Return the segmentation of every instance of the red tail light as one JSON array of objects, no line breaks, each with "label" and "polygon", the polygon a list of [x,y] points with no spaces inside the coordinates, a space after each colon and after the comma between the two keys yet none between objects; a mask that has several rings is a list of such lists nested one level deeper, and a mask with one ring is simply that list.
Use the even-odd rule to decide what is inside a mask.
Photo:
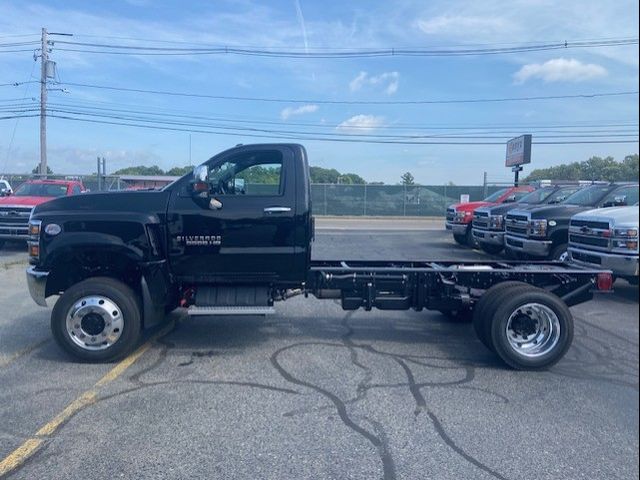
[{"label": "red tail light", "polygon": [[602,291],[612,291],[613,279],[612,274],[604,272],[599,274],[598,272],[596,282],[597,290]]}]

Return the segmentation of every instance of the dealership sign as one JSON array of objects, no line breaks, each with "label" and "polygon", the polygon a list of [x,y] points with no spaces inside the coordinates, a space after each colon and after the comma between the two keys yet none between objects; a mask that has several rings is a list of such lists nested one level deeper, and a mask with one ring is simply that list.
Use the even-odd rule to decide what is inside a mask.
[{"label": "dealership sign", "polygon": [[531,153],[532,135],[528,134],[511,139],[507,142],[505,167],[512,167],[530,163],[531,161]]}]

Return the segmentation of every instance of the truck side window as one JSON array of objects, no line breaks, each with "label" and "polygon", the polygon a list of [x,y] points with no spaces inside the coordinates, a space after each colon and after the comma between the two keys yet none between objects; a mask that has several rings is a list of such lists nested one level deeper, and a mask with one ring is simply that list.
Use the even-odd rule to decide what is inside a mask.
[{"label": "truck side window", "polygon": [[615,190],[606,196],[602,203],[603,206],[626,206],[633,205],[638,202],[639,196],[638,186],[629,186],[627,187],[622,187]]},{"label": "truck side window", "polygon": [[211,194],[218,195],[242,195],[265,196],[276,196],[282,194],[283,178],[282,157],[280,152],[274,151],[247,153],[215,165],[210,169],[209,182]]},{"label": "truck side window", "polygon": [[72,195],[76,195],[82,193],[81,190],[81,188],[77,185],[73,185],[72,188]]}]

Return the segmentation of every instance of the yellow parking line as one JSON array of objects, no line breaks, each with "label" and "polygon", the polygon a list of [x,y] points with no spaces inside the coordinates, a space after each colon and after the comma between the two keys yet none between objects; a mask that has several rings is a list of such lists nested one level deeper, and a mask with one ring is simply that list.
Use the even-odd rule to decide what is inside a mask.
[{"label": "yellow parking line", "polygon": [[90,389],[86,391],[74,400],[61,412],[39,429],[33,437],[28,439],[0,462],[0,478],[22,465],[29,458],[36,453],[46,438],[52,434],[73,415],[87,406],[95,403],[99,389],[116,379],[145,353],[156,339],[170,332],[174,325],[173,322],[158,332],[140,347],[121,361],[106,374]]}]

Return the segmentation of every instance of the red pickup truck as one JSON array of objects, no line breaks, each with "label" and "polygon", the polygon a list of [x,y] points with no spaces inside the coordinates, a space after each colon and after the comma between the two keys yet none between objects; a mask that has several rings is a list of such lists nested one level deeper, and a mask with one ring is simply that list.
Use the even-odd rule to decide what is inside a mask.
[{"label": "red pickup truck", "polygon": [[6,240],[28,240],[28,221],[32,210],[35,206],[57,197],[68,196],[82,193],[86,191],[84,185],[79,180],[62,180],[32,179],[23,183],[11,194],[0,198],[0,248]]},{"label": "red pickup truck", "polygon": [[472,223],[474,211],[478,208],[493,205],[510,202],[516,202],[536,188],[529,186],[520,186],[518,187],[510,187],[499,190],[481,201],[454,204],[449,206],[446,213],[446,229],[452,231],[453,237],[458,244],[471,246],[475,248],[477,244],[472,234]]}]

